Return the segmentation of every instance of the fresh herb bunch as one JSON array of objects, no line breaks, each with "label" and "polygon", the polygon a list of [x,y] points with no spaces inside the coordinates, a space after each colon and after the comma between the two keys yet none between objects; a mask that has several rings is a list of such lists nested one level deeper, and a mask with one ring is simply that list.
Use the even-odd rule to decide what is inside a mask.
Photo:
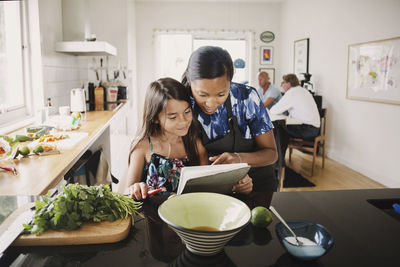
[{"label": "fresh herb bunch", "polygon": [[108,185],[90,186],[75,184],[69,184],[63,187],[63,191],[59,194],[53,197],[48,194],[42,197],[42,200],[36,201],[35,213],[33,220],[30,224],[24,224],[24,233],[39,234],[48,229],[62,229],[73,230],[77,229],[85,222],[113,221],[120,218],[126,218],[131,215],[133,224],[133,215],[141,207],[141,203],[121,194],[112,192]]}]

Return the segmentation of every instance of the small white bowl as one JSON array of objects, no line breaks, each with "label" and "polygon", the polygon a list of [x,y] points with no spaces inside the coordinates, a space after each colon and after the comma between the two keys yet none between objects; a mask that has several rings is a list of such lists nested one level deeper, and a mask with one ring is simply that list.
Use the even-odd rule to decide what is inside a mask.
[{"label": "small white bowl", "polygon": [[[300,245],[300,246],[296,244],[292,235],[286,227],[280,222],[275,227],[276,232],[279,240],[285,249],[293,256],[302,260],[314,260],[324,255],[330,250],[334,243],[334,239],[331,233],[323,226],[319,224],[311,222],[300,220],[288,220],[287,223],[301,241],[301,238],[305,238],[315,243],[315,245]],[[288,240],[294,240],[291,242]]]},{"label": "small white bowl", "polygon": [[186,245],[187,249],[193,253],[200,255],[213,255],[222,251],[226,243],[246,225],[249,223],[251,216],[250,210],[246,204],[235,198],[225,195],[214,193],[188,193],[173,197],[165,201],[158,209],[158,213],[161,219],[169,225],[180,237]]}]

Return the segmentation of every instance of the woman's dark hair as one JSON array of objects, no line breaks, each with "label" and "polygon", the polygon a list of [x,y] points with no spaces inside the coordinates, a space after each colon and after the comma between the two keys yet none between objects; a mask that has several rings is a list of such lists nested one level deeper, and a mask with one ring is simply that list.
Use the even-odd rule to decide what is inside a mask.
[{"label": "woman's dark hair", "polygon": [[[152,82],[146,92],[142,124],[136,139],[133,142],[131,146],[130,155],[139,142],[151,136],[162,135],[162,129],[158,121],[158,115],[167,107],[167,101],[171,99],[185,101],[191,106],[190,94],[186,88],[177,80],[170,78],[163,78],[153,82]],[[186,135],[182,137],[187,156],[191,165],[199,165],[199,157],[197,147],[197,129],[193,120]]]},{"label": "woman's dark hair", "polygon": [[185,87],[190,88],[190,82],[201,79],[212,79],[220,77],[226,74],[228,81],[231,82],[233,77],[234,71],[232,59],[228,52],[220,47],[210,46],[202,46],[193,52],[189,60],[188,65],[182,77],[182,82]]},{"label": "woman's dark hair", "polygon": [[299,81],[296,75],[294,74],[287,74],[282,77],[284,81],[290,83],[291,85],[291,87],[295,87],[300,85]]}]

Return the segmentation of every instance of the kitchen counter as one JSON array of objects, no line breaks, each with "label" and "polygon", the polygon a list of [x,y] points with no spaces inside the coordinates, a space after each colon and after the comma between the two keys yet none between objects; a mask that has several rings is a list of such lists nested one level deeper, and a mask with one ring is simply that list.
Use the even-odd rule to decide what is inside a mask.
[{"label": "kitchen counter", "polygon": [[400,241],[400,224],[399,217],[392,216],[370,204],[367,200],[376,199],[395,199],[400,202],[400,189],[375,189],[367,190],[296,192],[280,192],[274,194],[272,204],[285,219],[301,219],[316,222],[325,226],[333,234],[335,244],[328,253],[315,261],[309,262],[304,262],[294,259],[286,252],[277,239],[275,232],[275,225],[279,222],[276,217],[266,230],[255,228],[250,224],[231,240],[220,254],[210,257],[197,256],[187,251],[177,235],[160,220],[157,215],[157,207],[163,199],[155,195],[145,202],[144,209],[145,219],[138,217],[130,234],[125,240],[112,244],[50,247],[10,247],[0,259],[0,266],[63,266],[218,266],[316,266],[320,267],[337,266],[383,266],[388,267],[400,266],[398,239]]},{"label": "kitchen counter", "polygon": [[[48,190],[56,186],[59,182],[63,180],[63,177],[67,172],[78,160],[83,154],[87,150],[106,132],[112,121],[123,107],[124,103],[121,103],[117,108],[112,111],[95,111],[87,112],[86,116],[86,120],[82,121],[79,129],[70,132],[75,132],[88,133],[88,136],[74,146],[74,148],[62,150],[60,154],[43,156],[32,156],[13,161],[18,172],[17,176],[4,172],[0,172],[0,195],[38,195],[47,193]],[[109,147],[109,133],[108,131],[104,141],[108,143],[103,145]],[[24,134],[24,130],[22,129],[12,134],[20,133]]]}]

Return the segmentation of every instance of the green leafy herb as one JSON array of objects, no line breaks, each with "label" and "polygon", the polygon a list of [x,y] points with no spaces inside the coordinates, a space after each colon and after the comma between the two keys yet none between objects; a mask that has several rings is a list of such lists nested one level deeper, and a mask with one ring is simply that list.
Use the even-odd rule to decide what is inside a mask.
[{"label": "green leafy herb", "polygon": [[59,194],[53,197],[47,195],[43,196],[41,201],[36,201],[36,208],[33,220],[30,224],[24,224],[24,233],[40,234],[48,229],[62,229],[73,230],[77,229],[85,222],[99,222],[107,220],[112,221],[125,218],[132,216],[141,208],[141,203],[121,194],[112,192],[108,185],[90,186],[75,184],[69,184],[63,187],[63,191]]}]

